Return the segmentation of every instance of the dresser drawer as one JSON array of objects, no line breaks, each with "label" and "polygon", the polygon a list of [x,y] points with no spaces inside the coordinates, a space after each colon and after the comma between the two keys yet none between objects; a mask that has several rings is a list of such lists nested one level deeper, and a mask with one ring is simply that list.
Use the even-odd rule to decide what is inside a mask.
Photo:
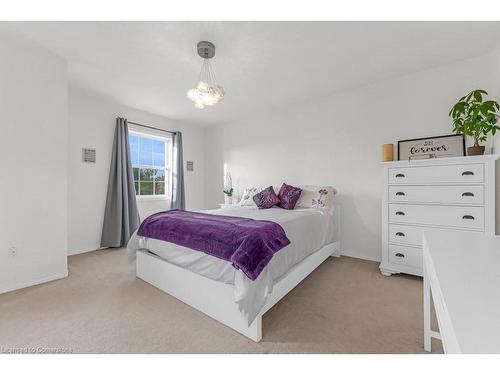
[{"label": "dresser drawer", "polygon": [[474,183],[480,183],[484,181],[483,164],[465,164],[461,165],[452,165],[408,167],[389,168],[389,184],[421,184]]},{"label": "dresser drawer", "polygon": [[466,185],[444,186],[393,186],[389,186],[389,202],[408,202],[450,204],[471,204],[482,205],[484,202],[484,189],[483,185]]},{"label": "dresser drawer", "polygon": [[404,244],[418,246],[422,246],[422,227],[402,225],[398,224],[389,224],[389,242],[399,243]]},{"label": "dresser drawer", "polygon": [[484,229],[484,207],[448,206],[412,205],[410,204],[389,204],[389,223],[406,223],[430,225],[456,227],[481,230]]},{"label": "dresser drawer", "polygon": [[389,253],[388,260],[389,258],[389,262],[398,265],[402,265],[422,269],[422,248],[417,248],[395,245],[389,245],[388,249]]}]

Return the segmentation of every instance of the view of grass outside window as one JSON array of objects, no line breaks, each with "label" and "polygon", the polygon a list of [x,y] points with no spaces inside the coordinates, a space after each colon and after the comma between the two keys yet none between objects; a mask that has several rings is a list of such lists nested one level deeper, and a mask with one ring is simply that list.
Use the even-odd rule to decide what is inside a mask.
[{"label": "view of grass outside window", "polygon": [[170,154],[171,150],[170,141],[166,138],[164,138],[131,132],[129,137],[131,158],[133,169],[136,196],[164,196],[168,195],[170,176]]}]

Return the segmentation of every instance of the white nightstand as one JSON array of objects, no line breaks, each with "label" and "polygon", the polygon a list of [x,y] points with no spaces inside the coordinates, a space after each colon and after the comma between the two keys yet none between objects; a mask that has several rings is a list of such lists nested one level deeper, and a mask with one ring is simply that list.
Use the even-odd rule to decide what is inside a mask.
[{"label": "white nightstand", "polygon": [[237,207],[239,205],[235,204],[219,203],[220,208],[226,209],[225,208]]}]

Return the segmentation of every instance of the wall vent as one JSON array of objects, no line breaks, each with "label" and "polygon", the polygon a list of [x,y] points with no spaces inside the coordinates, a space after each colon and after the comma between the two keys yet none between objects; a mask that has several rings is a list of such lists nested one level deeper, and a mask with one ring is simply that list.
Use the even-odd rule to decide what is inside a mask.
[{"label": "wall vent", "polygon": [[186,164],[187,171],[194,171],[194,162],[192,161],[187,161],[187,166]]},{"label": "wall vent", "polygon": [[86,148],[82,148],[82,162],[87,163],[96,163],[96,149]]}]

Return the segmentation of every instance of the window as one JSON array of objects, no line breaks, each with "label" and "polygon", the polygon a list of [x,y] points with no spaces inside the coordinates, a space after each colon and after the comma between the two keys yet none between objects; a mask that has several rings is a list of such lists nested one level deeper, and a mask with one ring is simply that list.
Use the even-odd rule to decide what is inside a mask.
[{"label": "window", "polygon": [[171,180],[172,145],[171,138],[135,132],[130,132],[129,140],[136,195],[142,197],[160,197],[165,198],[169,196]]}]

